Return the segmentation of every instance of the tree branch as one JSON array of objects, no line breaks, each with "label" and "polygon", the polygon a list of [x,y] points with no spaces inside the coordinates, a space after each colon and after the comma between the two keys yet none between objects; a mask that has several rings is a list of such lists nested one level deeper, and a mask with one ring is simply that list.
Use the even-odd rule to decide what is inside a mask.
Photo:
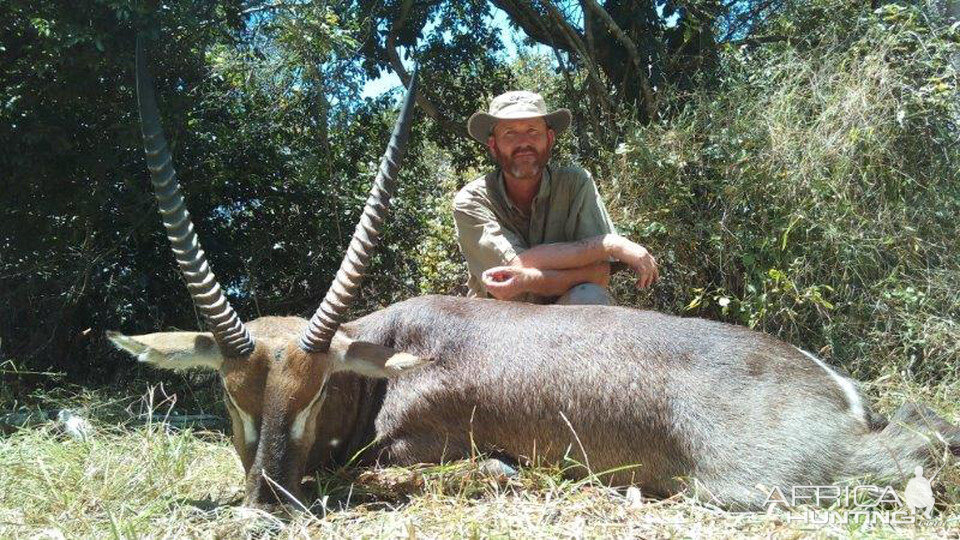
[{"label": "tree branch", "polygon": [[[412,0],[405,0],[401,7],[400,15],[391,27],[387,37],[385,50],[388,62],[396,73],[405,87],[410,84],[410,75],[403,65],[395,43],[397,32],[405,23],[412,4]],[[424,84],[416,94],[416,101],[429,117],[438,123],[442,128],[459,136],[472,139],[469,135],[465,126],[452,121],[439,110],[428,97]]]},{"label": "tree branch", "polygon": [[241,15],[249,15],[255,13],[277,9],[281,9],[295,6],[284,2],[275,2],[277,3],[265,4],[259,6],[255,6],[245,9],[241,11]]},{"label": "tree branch", "polygon": [[755,46],[767,43],[784,42],[790,42],[791,40],[790,36],[780,35],[770,35],[766,36],[750,37],[740,40],[728,42],[733,46]]},{"label": "tree branch", "polygon": [[613,106],[608,92],[600,79],[599,73],[595,63],[589,54],[578,32],[568,24],[563,16],[550,0],[541,0],[554,22],[558,26],[575,53],[580,57],[587,69],[587,79],[604,110],[604,114],[609,118],[612,113]]},{"label": "tree branch", "polygon": [[638,50],[634,43],[619,26],[604,8],[599,5],[595,0],[581,0],[581,4],[597,15],[611,33],[626,49],[630,57],[639,78],[641,91],[647,116],[650,121],[656,121],[658,117],[658,110],[657,101],[647,76],[643,69]]},{"label": "tree branch", "polygon": [[[552,47],[553,51],[568,89],[568,93],[572,96],[576,94],[572,78],[566,65],[558,48]],[[589,141],[584,132],[582,122],[576,122],[574,127],[578,140],[578,144],[581,154],[592,156],[592,150]],[[586,110],[587,117],[590,121],[595,133],[600,133],[600,125],[595,115],[591,114]],[[578,117],[582,109],[579,104],[572,104],[574,112]]]},{"label": "tree branch", "polygon": [[557,39],[556,33],[563,32],[554,25],[545,22],[544,15],[532,7],[532,3],[512,0],[491,0],[492,4],[509,14],[511,21],[519,26],[531,39],[547,46],[558,47],[567,52],[574,52],[568,43]]}]

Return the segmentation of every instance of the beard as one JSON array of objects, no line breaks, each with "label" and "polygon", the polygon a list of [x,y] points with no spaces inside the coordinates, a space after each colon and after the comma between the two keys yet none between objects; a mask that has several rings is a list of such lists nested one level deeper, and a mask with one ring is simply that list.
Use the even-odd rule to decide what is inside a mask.
[{"label": "beard", "polygon": [[507,155],[495,147],[495,157],[502,170],[514,178],[521,179],[539,179],[550,157],[550,149],[548,148],[541,153],[531,146],[516,148],[510,155]]}]

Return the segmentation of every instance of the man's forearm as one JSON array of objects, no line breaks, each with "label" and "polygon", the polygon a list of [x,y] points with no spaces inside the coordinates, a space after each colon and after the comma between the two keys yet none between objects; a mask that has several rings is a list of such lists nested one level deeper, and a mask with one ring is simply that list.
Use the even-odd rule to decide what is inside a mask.
[{"label": "man's forearm", "polygon": [[616,234],[605,234],[575,242],[538,245],[517,255],[508,265],[486,269],[481,278],[488,293],[499,299],[511,299],[522,293],[528,292],[544,296],[553,296],[565,293],[570,287],[587,282],[595,283],[606,287],[609,281],[609,260],[613,259],[626,263],[638,274],[637,287],[646,287],[658,279],[659,273],[655,260],[644,247]]},{"label": "man's forearm", "polygon": [[613,234],[604,234],[573,242],[546,244],[538,245],[522,252],[511,261],[510,265],[543,270],[562,270],[583,268],[601,262],[606,262],[612,257],[616,258],[616,252],[621,238]]},{"label": "man's forearm", "polygon": [[534,270],[524,285],[524,292],[528,292],[542,296],[557,296],[566,293],[570,288],[583,283],[593,283],[605,287],[609,284],[610,272],[609,264],[605,262],[598,262],[590,265],[574,268],[551,270]]}]

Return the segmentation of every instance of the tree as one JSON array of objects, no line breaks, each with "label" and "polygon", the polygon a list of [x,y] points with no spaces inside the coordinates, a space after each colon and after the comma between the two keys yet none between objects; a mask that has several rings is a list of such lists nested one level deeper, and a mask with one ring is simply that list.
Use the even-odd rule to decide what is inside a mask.
[{"label": "tree", "polygon": [[[462,119],[482,104],[472,86],[485,87],[487,95],[498,93],[509,79],[490,77],[502,63],[496,54],[503,45],[487,23],[494,7],[507,13],[511,23],[532,41],[553,48],[559,69],[567,75],[569,104],[578,118],[589,123],[594,134],[609,133],[616,117],[630,111],[643,122],[656,121],[663,113],[665,89],[688,90],[700,75],[714,70],[718,44],[749,37],[756,23],[782,7],[787,0],[704,0],[681,2],[670,0],[596,0],[563,1],[545,0],[473,0],[466,2],[394,0],[385,2],[368,0],[351,5],[352,9],[369,17],[362,40],[364,61],[370,77],[382,69],[391,69],[406,79],[399,51],[404,48],[430,67],[429,72],[447,74],[444,79],[431,81],[421,103],[432,118],[449,131],[465,136]],[[450,70],[438,70],[432,63],[453,58],[473,70],[468,77],[449,77]],[[449,101],[449,86],[457,83],[462,98]]]},{"label": "tree", "polygon": [[[166,4],[153,11],[123,0],[111,3],[92,0],[66,6],[57,2],[7,2],[0,9],[0,167],[3,171],[0,187],[0,287],[0,339],[5,357],[39,370],[65,370],[75,379],[109,377],[116,366],[104,360],[103,329],[196,328],[199,324],[173,262],[150,191],[142,153],[133,84],[133,47],[138,31],[149,37],[150,65],[155,77],[166,131],[189,208],[215,272],[244,318],[270,313],[306,313],[316,307],[340,261],[392,124],[394,101],[389,95],[375,100],[358,99],[361,71],[352,53],[351,30],[319,2],[256,9],[239,2]],[[419,225],[416,216],[392,223],[385,236],[397,249],[381,253],[380,266],[403,268]],[[406,170],[415,171],[405,188],[429,190],[432,179],[416,162],[414,149]]]}]

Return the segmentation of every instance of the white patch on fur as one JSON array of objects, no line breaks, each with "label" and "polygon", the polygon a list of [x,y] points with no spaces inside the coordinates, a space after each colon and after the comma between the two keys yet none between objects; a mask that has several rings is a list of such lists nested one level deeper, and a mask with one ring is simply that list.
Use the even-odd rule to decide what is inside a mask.
[{"label": "white patch on fur", "polygon": [[847,399],[852,414],[859,420],[866,423],[866,415],[864,407],[859,394],[853,381],[840,375],[811,353],[802,349],[795,347],[799,351],[812,360],[825,371],[830,375],[843,391]]},{"label": "white patch on fur", "polygon": [[259,435],[257,431],[253,417],[238,405],[230,393],[226,391],[228,398],[240,417],[243,431],[244,440],[247,445],[252,445],[257,442]]},{"label": "white patch on fur", "polygon": [[315,407],[317,410],[321,407],[326,394],[326,380],[325,378],[318,392],[307,406],[296,415],[290,429],[290,437],[296,441],[302,440],[308,420],[315,415],[313,414]]},{"label": "white patch on fur", "polygon": [[420,357],[403,352],[398,352],[390,357],[385,363],[384,367],[389,373],[398,375],[406,370],[422,366],[430,362]]}]

